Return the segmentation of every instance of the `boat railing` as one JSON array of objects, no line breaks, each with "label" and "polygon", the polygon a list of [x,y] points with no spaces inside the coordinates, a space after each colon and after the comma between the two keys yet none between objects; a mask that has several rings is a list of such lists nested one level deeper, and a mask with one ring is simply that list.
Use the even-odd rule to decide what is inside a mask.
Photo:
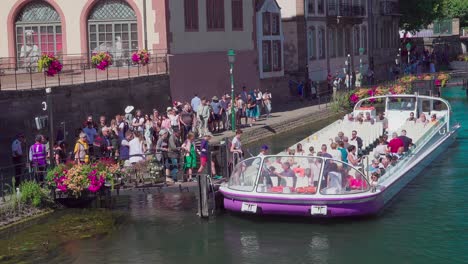
[{"label": "boat railing", "polygon": [[446,125],[445,116],[439,120],[437,124],[433,125],[414,143],[414,147],[412,148],[402,156],[397,164],[389,169],[385,171],[384,175],[379,179],[379,184],[389,179],[393,175],[394,175],[399,171],[406,168],[408,164],[413,161],[416,153],[417,153],[433,138],[434,134],[440,132]]}]

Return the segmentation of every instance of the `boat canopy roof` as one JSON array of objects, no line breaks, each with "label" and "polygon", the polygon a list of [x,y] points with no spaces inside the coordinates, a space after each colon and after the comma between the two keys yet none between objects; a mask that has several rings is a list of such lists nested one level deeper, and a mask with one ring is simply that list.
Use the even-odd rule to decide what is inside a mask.
[{"label": "boat canopy roof", "polygon": [[370,191],[370,186],[367,180],[363,174],[359,169],[341,161],[326,157],[308,156],[273,155],[250,158],[238,163],[235,167],[228,184],[228,188],[233,190],[247,192],[293,195],[343,195],[361,193]]}]

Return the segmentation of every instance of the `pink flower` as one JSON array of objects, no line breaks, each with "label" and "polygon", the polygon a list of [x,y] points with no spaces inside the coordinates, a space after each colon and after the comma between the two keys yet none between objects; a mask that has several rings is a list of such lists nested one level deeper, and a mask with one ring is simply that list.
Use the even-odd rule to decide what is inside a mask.
[{"label": "pink flower", "polygon": [[350,97],[351,102],[356,103],[359,101],[359,97],[355,94],[352,94]]}]

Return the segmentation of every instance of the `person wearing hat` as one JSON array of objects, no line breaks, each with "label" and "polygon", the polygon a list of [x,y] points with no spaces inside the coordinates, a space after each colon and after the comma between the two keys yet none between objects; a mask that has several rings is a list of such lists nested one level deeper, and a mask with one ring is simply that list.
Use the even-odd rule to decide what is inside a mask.
[{"label": "person wearing hat", "polygon": [[180,131],[180,126],[179,117],[176,113],[175,109],[170,107],[168,107],[167,110],[167,116],[170,121],[170,123],[172,131]]},{"label": "person wearing hat", "polygon": [[214,131],[219,132],[220,130],[220,122],[221,118],[222,110],[219,100],[219,99],[217,96],[213,96],[211,104],[212,113],[211,111],[212,119],[212,129],[213,133]]},{"label": "person wearing hat", "polygon": [[268,155],[268,153],[269,147],[267,145],[263,145],[260,150],[260,153],[256,156],[261,157]]},{"label": "person wearing hat", "polygon": [[21,179],[21,175],[23,171],[24,165],[24,160],[23,162],[24,157],[23,150],[25,142],[25,137],[23,133],[18,133],[20,134],[17,134],[15,139],[12,143],[11,150],[12,148],[12,159],[15,170],[15,187],[18,187],[20,183]]},{"label": "person wearing hat", "polygon": [[[209,142],[212,137],[212,133],[209,133],[205,134],[200,144],[200,152],[199,150],[200,158],[200,166],[198,170],[198,174],[199,174],[203,173],[207,165],[209,155],[211,155],[210,149]],[[215,164],[213,160],[211,160],[211,169],[212,175],[216,176]]]},{"label": "person wearing hat", "polygon": [[131,125],[132,124],[133,116],[132,112],[134,109],[134,107],[132,106],[127,106],[124,110],[125,114],[124,116],[126,121]]}]

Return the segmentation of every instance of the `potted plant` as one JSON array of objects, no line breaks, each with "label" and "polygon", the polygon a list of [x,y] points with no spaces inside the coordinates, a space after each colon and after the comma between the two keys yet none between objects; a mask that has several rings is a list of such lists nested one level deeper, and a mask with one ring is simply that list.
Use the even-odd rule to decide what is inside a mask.
[{"label": "potted plant", "polygon": [[146,49],[142,49],[137,51],[132,54],[132,60],[134,64],[140,64],[143,66],[147,65],[149,63],[150,59],[150,54]]},{"label": "potted plant", "polygon": [[43,54],[39,60],[38,61],[38,71],[40,72],[44,70],[44,73],[48,76],[52,77],[61,72],[63,67],[63,66],[56,56],[49,54]]},{"label": "potted plant", "polygon": [[58,195],[60,200],[71,207],[81,207],[87,205],[96,198],[96,196],[108,189],[113,187],[114,177],[120,169],[119,165],[112,161],[103,159],[95,163],[89,164],[76,164],[70,163],[57,166],[47,172],[47,185]]},{"label": "potted plant", "polygon": [[106,70],[111,64],[112,66],[112,56],[107,52],[101,52],[94,54],[91,59],[96,68],[100,70]]}]

